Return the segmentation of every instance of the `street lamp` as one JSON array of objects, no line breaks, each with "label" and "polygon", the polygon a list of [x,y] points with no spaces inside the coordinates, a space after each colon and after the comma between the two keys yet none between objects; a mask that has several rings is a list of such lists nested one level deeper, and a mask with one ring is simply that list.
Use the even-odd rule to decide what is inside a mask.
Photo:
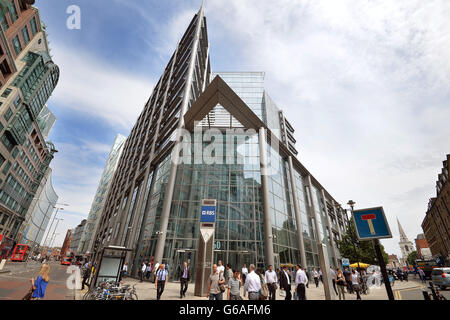
[{"label": "street lamp", "polygon": [[55,240],[57,235],[61,234],[60,233],[56,233],[55,235],[54,233],[54,236],[52,240],[51,245],[50,244],[49,248],[52,248],[53,243]]},{"label": "street lamp", "polygon": [[[54,222],[59,210],[64,210],[64,208],[60,207],[55,207],[55,206],[53,207],[57,209],[57,210],[54,216],[48,232],[46,238],[45,236],[44,244],[44,246],[46,242],[48,237],[51,230],[51,228]],[[68,204],[61,204],[57,203],[56,205],[69,206]]]},{"label": "street lamp", "polygon": [[[58,225],[60,221],[64,221],[64,219],[60,218],[62,219],[56,219],[57,221],[56,225],[51,238],[52,239],[56,232]],[[50,245],[49,247],[51,247]]]},{"label": "street lamp", "polygon": [[[353,239],[353,233],[352,235],[352,242],[356,258],[357,258],[358,269],[360,270],[360,264],[358,252],[357,252],[355,243],[357,240],[358,239]],[[347,204],[350,206],[351,210],[351,215],[353,218],[354,207],[356,203],[352,200],[349,200]],[[356,226],[355,227],[356,229]],[[356,230],[355,231],[356,233]]]}]

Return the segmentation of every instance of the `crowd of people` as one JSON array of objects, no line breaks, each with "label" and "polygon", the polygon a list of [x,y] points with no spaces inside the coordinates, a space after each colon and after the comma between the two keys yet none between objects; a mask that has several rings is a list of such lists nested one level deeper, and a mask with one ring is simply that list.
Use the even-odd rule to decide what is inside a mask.
[{"label": "crowd of people", "polygon": [[[244,264],[240,270],[229,264],[225,265],[220,261],[212,266],[212,272],[209,277],[206,298],[213,300],[242,300],[247,297],[251,300],[275,300],[278,292],[280,297],[286,300],[306,300],[306,290],[312,282],[316,288],[323,282],[323,275],[322,270],[314,268],[308,271],[300,266],[285,265],[275,270],[271,265],[265,270],[256,267],[252,264],[248,266]],[[357,299],[361,301],[361,295],[367,275],[364,269],[359,271],[346,267],[342,270],[330,267],[329,273],[331,277],[334,291],[340,300],[345,300],[345,294],[356,294]],[[141,265],[139,276],[141,282],[147,280],[155,284],[157,291],[157,299],[160,300],[169,277],[169,270],[168,265],[145,261]],[[176,278],[180,284],[180,299],[185,298],[191,278],[191,267],[185,261],[182,266],[177,267]],[[122,277],[126,277],[128,272],[128,266],[125,262],[122,272]]]}]

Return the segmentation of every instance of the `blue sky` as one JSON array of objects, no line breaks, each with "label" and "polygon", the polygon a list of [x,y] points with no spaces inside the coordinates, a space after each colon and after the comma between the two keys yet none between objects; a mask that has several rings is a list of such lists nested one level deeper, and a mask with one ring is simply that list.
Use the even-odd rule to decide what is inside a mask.
[{"label": "blue sky", "polygon": [[[428,199],[435,195],[435,182],[449,148],[450,92],[450,2],[445,0],[353,1],[313,1],[209,0],[206,5],[212,65],[214,71],[266,71],[266,90],[295,127],[299,159],[338,201],[345,204],[350,198],[357,202],[356,208],[383,206],[394,234],[394,239],[381,241],[390,253],[399,253],[396,217],[400,220],[411,241],[420,233]],[[60,151],[52,165],[54,172],[53,181],[61,202],[70,204],[58,231],[57,244],[61,243],[66,230],[74,227],[87,215],[110,148],[117,133],[127,136],[182,34],[200,5],[200,1],[180,0],[155,1],[149,0],[37,0],[36,4],[47,27],[53,58],[61,69],[61,80],[48,104],[58,119],[50,137]],[[66,29],[67,7],[74,4],[81,8],[81,30]]]}]

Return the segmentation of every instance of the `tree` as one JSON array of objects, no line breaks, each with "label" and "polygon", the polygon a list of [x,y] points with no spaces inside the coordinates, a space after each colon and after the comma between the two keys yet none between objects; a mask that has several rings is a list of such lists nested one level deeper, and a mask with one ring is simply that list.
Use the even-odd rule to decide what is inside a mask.
[{"label": "tree", "polygon": [[[377,257],[372,241],[368,240],[362,241],[358,241],[354,222],[352,217],[350,222],[346,233],[343,235],[342,240],[338,241],[338,245],[341,256],[349,259],[351,263],[362,262],[375,265],[381,265],[378,261]],[[380,246],[384,260],[384,263],[387,264],[389,259],[388,255],[385,251],[383,245],[380,244]],[[355,255],[355,247],[357,252]]]},{"label": "tree", "polygon": [[407,260],[409,265],[415,265],[415,262],[417,258],[417,251],[414,251],[412,252],[408,255]]}]

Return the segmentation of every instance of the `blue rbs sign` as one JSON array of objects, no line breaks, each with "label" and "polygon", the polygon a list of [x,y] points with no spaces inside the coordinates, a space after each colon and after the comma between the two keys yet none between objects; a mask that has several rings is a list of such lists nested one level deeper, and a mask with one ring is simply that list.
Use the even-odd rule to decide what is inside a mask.
[{"label": "blue rbs sign", "polygon": [[200,222],[214,223],[215,222],[216,214],[216,207],[214,206],[202,206],[201,209],[201,218]]}]

